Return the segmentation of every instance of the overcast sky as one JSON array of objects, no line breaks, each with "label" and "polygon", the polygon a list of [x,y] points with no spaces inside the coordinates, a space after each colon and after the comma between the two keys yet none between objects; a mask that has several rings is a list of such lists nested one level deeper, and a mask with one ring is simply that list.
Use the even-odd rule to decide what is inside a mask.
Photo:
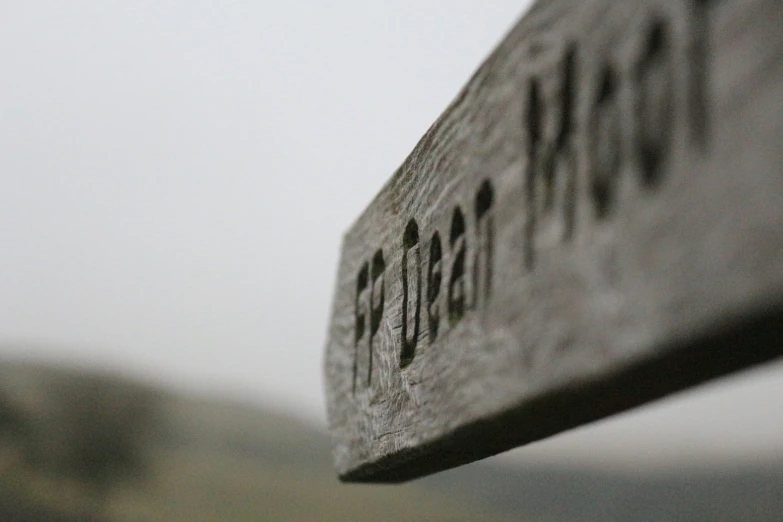
[{"label": "overcast sky", "polygon": [[[29,1],[0,3],[0,357],[23,356],[110,368],[187,390],[221,393],[293,411],[323,424],[321,362],[341,236],[527,5],[524,0],[269,2],[265,1]],[[783,366],[776,364],[517,452],[521,456],[601,462],[669,462],[710,457],[741,459],[783,455]]]}]

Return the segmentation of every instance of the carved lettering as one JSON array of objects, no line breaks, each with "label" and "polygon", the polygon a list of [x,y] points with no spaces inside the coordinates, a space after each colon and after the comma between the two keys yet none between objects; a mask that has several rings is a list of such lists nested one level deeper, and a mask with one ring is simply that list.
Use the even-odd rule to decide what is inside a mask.
[{"label": "carved lettering", "polygon": [[372,261],[371,270],[372,279],[371,286],[371,296],[370,333],[368,347],[369,359],[367,378],[367,386],[370,386],[372,382],[373,362],[373,356],[374,352],[373,341],[380,327],[384,311],[385,297],[385,290],[384,273],[386,268],[382,249],[379,249],[374,256]]},{"label": "carved lettering", "polygon": [[418,227],[415,220],[410,220],[405,230],[403,240],[402,276],[403,290],[403,306],[402,317],[400,366],[404,368],[413,361],[418,341],[420,326],[421,290],[421,265]]},{"label": "carved lettering", "polygon": [[[543,85],[537,77],[532,78],[528,85],[526,116],[527,154],[528,158],[525,179],[527,218],[525,237],[525,265],[530,270],[534,266],[538,234],[544,229],[558,241],[569,239],[573,233],[575,212],[576,157],[574,139],[574,106],[576,102],[576,51],[569,45],[557,65],[559,83],[555,99],[557,104],[545,108]],[[556,125],[547,125],[551,119]]]},{"label": "carved lettering", "polygon": [[590,191],[597,218],[604,219],[609,215],[615,201],[617,181],[621,166],[622,140],[622,117],[619,100],[619,79],[615,70],[610,64],[605,64],[598,77],[598,84],[593,98],[588,125],[589,129],[587,138],[590,166]]},{"label": "carved lettering", "polygon": [[475,309],[490,299],[492,288],[493,259],[494,239],[494,224],[491,212],[494,195],[490,181],[485,181],[481,186],[475,198],[475,213],[476,225],[475,258],[473,268],[473,308]]},{"label": "carved lettering", "polygon": [[690,120],[691,139],[697,146],[704,147],[708,140],[708,73],[710,28],[709,19],[710,14],[708,9],[715,0],[692,0],[691,29],[691,39],[688,52],[690,64],[688,80],[688,101]]},{"label": "carved lettering", "polygon": [[366,386],[370,386],[372,381],[373,361],[373,340],[379,329],[384,310],[385,292],[383,275],[385,270],[385,264],[382,250],[378,250],[373,258],[372,263],[364,262],[358,272],[354,307],[355,313],[353,381],[352,389],[355,395],[359,382]]},{"label": "carved lettering", "polygon": [[355,314],[354,355],[353,376],[353,393],[356,392],[358,376],[366,372],[367,363],[364,356],[367,352],[361,351],[361,345],[367,329],[367,319],[369,307],[369,264],[365,262],[358,273],[356,291],[354,302]]},{"label": "carved lettering", "polygon": [[572,47],[568,47],[562,65],[562,71],[563,79],[561,83],[559,97],[561,105],[559,126],[556,140],[555,157],[553,164],[556,176],[563,181],[560,192],[560,202],[562,217],[562,239],[567,240],[571,238],[575,225],[575,212],[577,164],[575,138],[575,107],[577,95],[576,90],[576,50]]},{"label": "carved lettering", "polygon": [[[543,410],[530,430],[530,405],[553,397],[556,410],[568,376],[590,381],[577,402],[602,389],[593,375],[608,376],[610,385],[660,369],[660,356],[681,358],[681,333],[692,326],[681,313],[712,313],[689,295],[707,288],[699,262],[674,264],[665,251],[714,225],[721,228],[715,237],[741,251],[744,227],[707,219],[720,211],[720,199],[747,180],[732,176],[740,160],[753,165],[755,152],[763,157],[751,183],[766,186],[774,159],[762,104],[778,98],[777,86],[769,83],[776,48],[756,44],[774,34],[774,19],[714,0],[669,0],[627,5],[589,2],[569,10],[563,1],[532,13],[482,66],[446,112],[433,125],[346,236],[327,362],[332,423],[342,440],[337,453],[347,477],[400,479],[473,458],[473,434],[485,437],[487,453],[570,426],[568,414],[554,425]],[[688,260],[710,259],[717,242],[687,241]],[[493,432],[497,419],[526,433],[518,439]],[[622,349],[627,342],[642,355],[629,366]],[[353,353],[353,401],[345,403],[346,392]],[[711,27],[718,4],[729,23]],[[608,412],[618,401],[597,405],[597,416]],[[444,450],[451,453],[440,464],[427,462]],[[774,230],[770,229],[767,249],[774,247]],[[708,146],[722,149],[720,155],[709,154]],[[751,216],[763,225],[767,214]],[[645,396],[631,393],[628,403]],[[584,376],[576,373],[587,360]],[[747,266],[759,266],[751,255]]]},{"label": "carved lettering", "polygon": [[[539,250],[570,240],[576,231],[577,199],[589,201],[598,222],[609,220],[620,198],[620,179],[626,164],[635,166],[639,186],[654,191],[663,183],[680,121],[685,123],[694,137],[701,140],[706,131],[707,39],[707,0],[691,0],[693,29],[687,41],[681,41],[663,13],[644,19],[637,33],[641,35],[635,48],[619,55],[630,57],[631,63],[621,63],[615,58],[580,63],[577,45],[570,43],[551,49],[540,46],[530,46],[541,60],[524,83],[523,126],[525,161],[523,175],[523,262],[528,272],[535,268]],[[403,234],[400,267],[401,287],[400,348],[399,368],[406,369],[413,361],[422,340],[433,343],[472,310],[479,310],[492,298],[495,249],[495,193],[491,179],[481,181],[471,200],[453,204],[447,230],[421,231],[415,216],[410,216]],[[379,330],[385,307],[385,255],[380,249],[359,269],[355,293],[354,392],[359,381],[370,387],[373,377],[373,342]],[[688,56],[684,81],[676,71],[678,51]],[[584,145],[584,181],[580,181],[576,147]],[[597,70],[583,71],[579,66],[598,62]],[[680,98],[687,100],[688,108],[676,107]],[[684,97],[678,95],[678,86],[687,90]],[[423,233],[432,234],[428,243],[423,240]],[[464,214],[462,208],[472,208],[472,213]],[[468,228],[466,216],[474,219]],[[442,241],[440,232],[448,232]],[[577,190],[585,192],[578,199]],[[422,318],[422,301],[426,319]]]},{"label": "carved lettering", "polygon": [[441,314],[440,311],[440,291],[442,283],[442,249],[440,237],[437,230],[433,235],[430,245],[430,252],[428,265],[427,282],[427,306],[429,321],[429,333],[430,341],[434,341],[438,335]]},{"label": "carved lettering", "polygon": [[527,220],[525,228],[525,250],[524,255],[526,268],[531,271],[534,267],[536,246],[535,241],[537,205],[537,173],[540,162],[542,137],[544,124],[543,117],[543,104],[540,84],[538,78],[532,78],[528,86],[526,115],[527,143],[527,171],[525,175],[525,184],[527,215]]},{"label": "carved lettering", "polygon": [[672,141],[674,118],[674,74],[672,64],[672,54],[669,43],[669,35],[666,26],[662,20],[655,20],[648,31],[642,51],[636,66],[635,73],[636,77],[637,107],[636,115],[637,129],[635,153],[640,164],[642,186],[653,187],[659,183]]},{"label": "carved lettering", "polygon": [[452,219],[450,235],[450,250],[452,259],[448,291],[448,322],[451,327],[461,320],[465,313],[466,289],[465,267],[466,257],[465,222],[463,214],[458,206],[454,211]]}]

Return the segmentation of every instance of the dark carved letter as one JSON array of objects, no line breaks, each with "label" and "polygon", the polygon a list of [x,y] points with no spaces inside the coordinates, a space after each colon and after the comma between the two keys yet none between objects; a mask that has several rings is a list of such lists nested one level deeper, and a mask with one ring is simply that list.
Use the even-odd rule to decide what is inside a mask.
[{"label": "dark carved letter", "polygon": [[556,141],[554,167],[555,173],[560,175],[562,189],[563,239],[570,239],[573,233],[576,213],[576,180],[577,176],[576,157],[574,138],[574,122],[576,95],[576,50],[572,47],[568,47],[562,65],[562,79],[560,97],[561,102],[560,121]]},{"label": "dark carved letter", "polygon": [[557,63],[558,81],[556,95],[547,107],[544,101],[550,99],[545,95],[542,81],[537,78],[531,79],[528,85],[526,113],[526,150],[528,158],[525,182],[527,209],[527,222],[525,230],[525,263],[528,270],[534,267],[537,235],[542,227],[557,226],[557,240],[567,240],[572,236],[575,216],[576,158],[574,142],[574,120],[576,60],[576,51],[569,45]]},{"label": "dark carved letter", "polygon": [[409,365],[413,360],[418,340],[420,324],[421,290],[421,269],[418,227],[415,220],[411,220],[406,228],[403,238],[402,281],[403,285],[402,322],[400,366],[403,368]]},{"label": "dark carved letter", "polygon": [[441,242],[439,234],[435,232],[431,240],[428,266],[427,281],[427,306],[429,321],[429,333],[431,342],[437,338],[440,321],[440,302],[439,298],[442,281],[442,251]]},{"label": "dark carved letter", "polygon": [[709,44],[710,34],[710,4],[714,4],[714,0],[693,0],[691,27],[691,41],[689,47],[690,68],[688,84],[689,92],[688,104],[690,108],[690,115],[691,137],[699,146],[703,147],[707,144],[709,119],[708,114],[708,80],[709,54],[710,48]]},{"label": "dark carved letter", "polygon": [[384,277],[385,263],[382,250],[378,250],[373,258],[371,268],[371,286],[370,307],[370,333],[368,347],[369,360],[367,376],[367,384],[368,386],[372,383],[373,360],[373,341],[376,334],[379,330],[384,311],[385,293]]},{"label": "dark carved letter", "polygon": [[536,224],[538,211],[537,196],[537,173],[540,161],[543,130],[543,113],[541,87],[537,78],[530,81],[528,89],[528,97],[526,109],[526,128],[527,132],[526,139],[527,165],[525,175],[525,184],[527,220],[525,226],[525,236],[524,255],[525,265],[528,270],[532,270],[535,262],[535,247]]},{"label": "dark carved letter", "polygon": [[605,65],[598,79],[598,88],[591,107],[588,136],[588,147],[590,166],[590,189],[598,219],[606,218],[611,210],[614,202],[617,183],[621,165],[622,133],[622,117],[620,111],[618,78],[613,68],[609,65]]},{"label": "dark carved letter", "polygon": [[367,330],[367,326],[366,321],[368,304],[366,301],[369,294],[369,264],[364,262],[358,274],[355,298],[355,325],[353,379],[353,391],[355,394],[358,377],[364,370],[366,366],[363,353],[359,348]]},{"label": "dark carved letter", "polygon": [[635,153],[641,167],[642,185],[648,187],[656,186],[660,179],[663,168],[668,155],[673,135],[674,109],[674,76],[668,30],[662,21],[658,20],[650,26],[635,72],[638,92],[636,121],[637,121],[636,149]]},{"label": "dark carved letter", "polygon": [[484,181],[481,186],[476,196],[475,203],[476,233],[476,246],[473,277],[473,302],[474,308],[478,308],[481,304],[490,298],[492,281],[494,237],[493,218],[490,212],[493,202],[493,190],[489,181]]},{"label": "dark carved letter", "polygon": [[448,292],[448,315],[449,324],[453,326],[461,320],[465,312],[466,287],[465,274],[466,249],[465,236],[465,223],[462,211],[457,207],[454,211],[451,225],[450,238],[450,248],[452,258],[451,269]]}]

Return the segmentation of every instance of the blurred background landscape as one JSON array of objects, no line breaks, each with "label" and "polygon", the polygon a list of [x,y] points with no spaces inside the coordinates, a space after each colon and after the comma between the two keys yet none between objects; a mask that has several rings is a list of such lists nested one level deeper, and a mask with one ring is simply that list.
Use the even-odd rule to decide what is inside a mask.
[{"label": "blurred background landscape", "polygon": [[500,520],[779,521],[783,518],[783,364],[777,362],[488,460],[402,486],[347,486],[338,482],[331,468],[321,384],[322,354],[341,236],[528,4],[525,0],[430,2],[188,2],[143,0],[126,2],[32,0],[0,3],[1,32],[0,131],[0,521]]},{"label": "blurred background landscape", "polygon": [[688,467],[665,470],[605,471],[563,464],[513,465],[493,459],[436,475],[402,486],[363,486],[338,484],[331,469],[328,438],[322,430],[285,414],[245,404],[172,394],[118,377],[38,365],[4,363],[0,369],[3,384],[0,405],[0,521],[309,521],[464,521],[627,521],[656,522],[693,520],[757,522],[778,520],[783,510],[783,458],[755,464]]}]

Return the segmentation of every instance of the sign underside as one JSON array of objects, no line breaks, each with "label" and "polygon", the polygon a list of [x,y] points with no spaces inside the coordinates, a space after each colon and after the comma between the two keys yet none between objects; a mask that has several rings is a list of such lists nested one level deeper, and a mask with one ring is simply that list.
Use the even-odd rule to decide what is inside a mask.
[{"label": "sign underside", "polygon": [[627,2],[608,0],[542,0],[517,24],[424,137],[344,238],[325,360],[327,403],[336,469],[344,481],[399,482],[480,459],[638,405],[783,354],[783,3],[776,0],[666,0]]}]

